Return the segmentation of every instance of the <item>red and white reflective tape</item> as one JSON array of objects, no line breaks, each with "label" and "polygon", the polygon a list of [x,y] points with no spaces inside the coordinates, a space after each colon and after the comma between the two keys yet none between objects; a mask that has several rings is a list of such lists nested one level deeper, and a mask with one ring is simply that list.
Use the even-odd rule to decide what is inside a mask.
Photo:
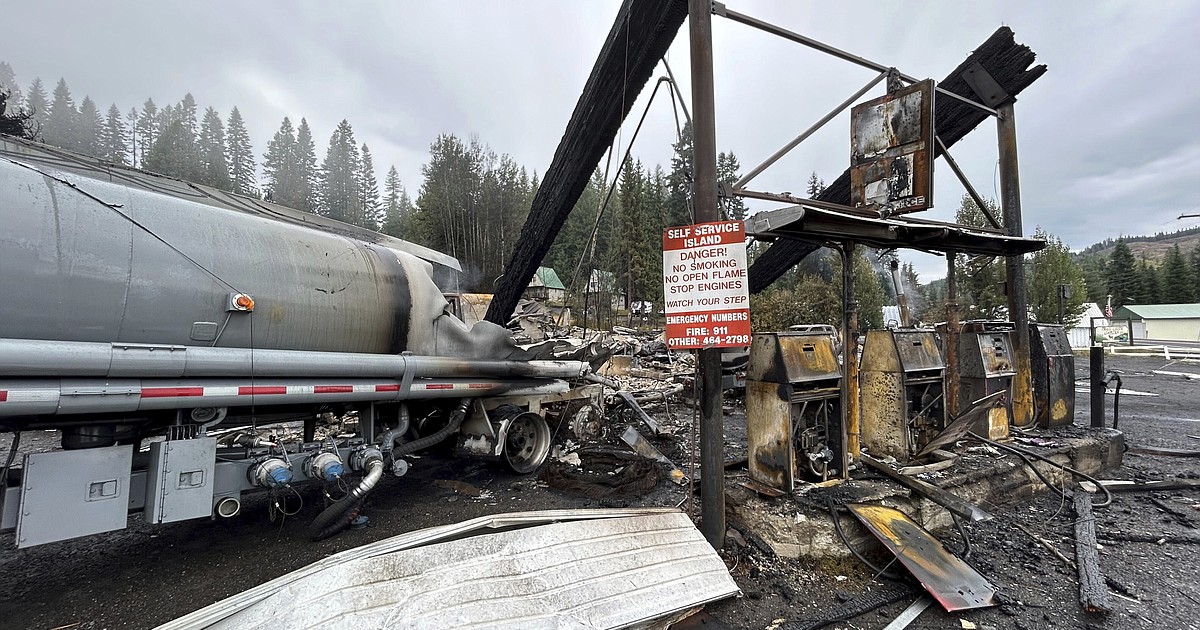
[{"label": "red and white reflective tape", "polygon": [[60,390],[56,389],[20,389],[16,390],[0,390],[0,403],[29,403],[56,402],[60,396]]},{"label": "red and white reflective tape", "polygon": [[[400,392],[402,386],[397,383],[378,384],[351,384],[264,386],[196,386],[142,387],[139,391],[141,399],[216,397],[360,394],[391,393]],[[63,394],[60,389],[0,389],[0,403],[24,403],[57,402]],[[487,390],[495,387],[495,383],[477,382],[416,382],[411,384],[410,390],[415,392]],[[132,391],[113,392],[114,395],[128,396]]]}]

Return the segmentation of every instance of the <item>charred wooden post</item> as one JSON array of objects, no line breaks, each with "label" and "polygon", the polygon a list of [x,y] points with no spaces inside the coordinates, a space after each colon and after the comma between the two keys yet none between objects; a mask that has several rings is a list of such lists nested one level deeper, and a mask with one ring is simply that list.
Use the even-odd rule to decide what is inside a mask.
[{"label": "charred wooden post", "polygon": [[[1010,96],[1015,97],[1045,73],[1045,65],[1031,66],[1037,56],[1029,47],[1015,42],[1013,31],[1007,27],[1001,27],[939,83],[939,87],[963,96],[977,98],[964,77],[977,64]],[[749,289],[753,294],[764,290],[806,256],[816,250],[819,246],[792,240],[781,240],[774,244],[757,258],[749,271]],[[935,106],[936,134],[948,149],[986,119],[989,114],[956,98],[938,98]],[[850,204],[850,172],[848,168],[818,196],[817,200],[846,205]]]},{"label": "charred wooden post", "polygon": [[[1013,381],[1012,424],[1019,427],[1032,425],[1034,421],[1032,371],[1030,356],[1030,342],[1026,277],[1023,256],[1008,256],[1006,262],[1007,297],[1009,316],[1015,327],[1013,338],[1014,343],[1015,375]],[[999,116],[997,122],[999,153],[999,170],[1001,205],[1004,226],[1009,236],[1023,236],[1016,129],[1013,98],[998,107]]]},{"label": "charred wooden post", "polygon": [[857,460],[861,450],[860,437],[859,392],[857,338],[858,319],[857,306],[853,293],[853,256],[856,245],[852,242],[846,242],[842,248],[842,297],[843,307],[842,330],[843,365],[845,376],[842,380],[843,396],[843,442],[846,454],[842,463],[843,471],[851,458]]},{"label": "charred wooden post", "polygon": [[947,264],[946,303],[945,301],[946,321],[945,356],[946,369],[944,391],[945,408],[947,415],[956,414],[958,409],[958,389],[960,377],[958,367],[958,355],[959,317],[956,293],[956,261],[957,253],[951,251],[946,254]]},{"label": "charred wooden post", "polygon": [[[715,104],[712,61],[711,0],[688,0],[691,61],[693,120],[694,210],[696,223],[720,221],[717,203]],[[724,438],[723,434],[721,349],[709,348],[698,351],[700,383],[701,529],[707,540],[717,549],[722,549],[725,535],[724,466]]]},{"label": "charred wooden post", "polygon": [[658,63],[673,41],[687,14],[687,2],[683,0],[625,0],[593,68],[553,158],[532,203],[530,211],[487,313],[486,320],[503,325],[507,322],[519,299],[581,194],[598,163]]},{"label": "charred wooden post", "polygon": [[1082,606],[1086,612],[1106,614],[1111,612],[1111,604],[1104,576],[1100,569],[1094,516],[1090,497],[1086,492],[1076,491],[1073,497],[1073,504],[1077,519],[1074,528],[1076,548],[1076,560],[1080,593],[1079,598]]}]

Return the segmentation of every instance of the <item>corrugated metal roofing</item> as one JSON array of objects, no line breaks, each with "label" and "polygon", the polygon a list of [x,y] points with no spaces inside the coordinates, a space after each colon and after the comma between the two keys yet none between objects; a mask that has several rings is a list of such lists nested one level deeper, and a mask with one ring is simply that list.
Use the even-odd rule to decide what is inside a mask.
[{"label": "corrugated metal roofing", "polygon": [[1119,308],[1114,314],[1114,319],[1186,319],[1195,318],[1200,319],[1200,303],[1185,303],[1179,304],[1133,305],[1127,305]]},{"label": "corrugated metal roofing", "polygon": [[[171,622],[159,628],[393,628],[622,628],[677,613],[739,592],[724,563],[684,513],[667,509],[631,510],[569,510],[499,515],[405,534],[336,555]],[[449,540],[464,534],[520,524],[535,525],[548,522],[552,524]]]}]

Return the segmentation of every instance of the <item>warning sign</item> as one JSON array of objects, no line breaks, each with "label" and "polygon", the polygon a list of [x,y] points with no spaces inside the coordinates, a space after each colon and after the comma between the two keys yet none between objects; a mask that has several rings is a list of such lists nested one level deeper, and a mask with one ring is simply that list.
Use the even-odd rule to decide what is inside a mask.
[{"label": "warning sign", "polygon": [[725,221],[666,228],[663,237],[663,271],[667,344],[674,349],[695,349],[745,346],[750,344],[750,322],[744,223],[740,221]]}]

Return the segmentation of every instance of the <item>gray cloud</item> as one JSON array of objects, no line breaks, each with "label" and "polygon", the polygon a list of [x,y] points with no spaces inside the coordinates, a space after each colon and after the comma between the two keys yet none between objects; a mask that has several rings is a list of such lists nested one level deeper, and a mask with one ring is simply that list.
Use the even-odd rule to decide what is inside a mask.
[{"label": "gray cloud", "polygon": [[[114,101],[126,111],[152,95],[159,104],[178,101],[186,92],[226,113],[236,104],[244,113],[260,156],[283,116],[309,119],[321,154],[336,122],[349,119],[360,142],[371,144],[380,172],[395,163],[409,191],[416,193],[428,146],[440,132],[477,137],[531,169],[544,173],[618,7],[617,2],[330,3],[269,1],[263,2],[149,3],[119,0],[95,4],[49,0],[6,8],[7,27],[3,57],[13,65],[24,87],[37,75],[50,87],[64,76],[78,101],[87,93],[103,107]],[[1000,1],[908,4],[861,0],[849,11],[842,5],[748,1],[728,5],[918,76],[942,77],[1003,22],[1050,67],[1049,73],[1022,95],[1017,110],[1026,230],[1039,224],[1075,248],[1111,236],[1181,228],[1178,213],[1198,210],[1193,183],[1200,172],[1200,92],[1190,85],[1200,44],[1190,31],[1200,19],[1200,4],[1176,0],[1153,3]],[[776,150],[875,74],[716,17],[714,23],[719,147],[736,152],[746,170]],[[800,192],[811,171],[831,181],[848,163],[848,118],[837,119],[754,182],[754,188]],[[995,196],[995,126],[988,121],[953,151],[983,195]],[[634,152],[646,163],[668,165],[675,121],[665,98],[655,106]],[[947,168],[938,169],[935,218],[950,219],[963,191]],[[685,90],[689,89],[686,36],[678,39],[668,57]],[[920,270],[926,278],[944,274],[944,263],[921,257]],[[649,89],[633,108],[635,119],[644,106]],[[633,120],[620,135],[628,143]]]}]

